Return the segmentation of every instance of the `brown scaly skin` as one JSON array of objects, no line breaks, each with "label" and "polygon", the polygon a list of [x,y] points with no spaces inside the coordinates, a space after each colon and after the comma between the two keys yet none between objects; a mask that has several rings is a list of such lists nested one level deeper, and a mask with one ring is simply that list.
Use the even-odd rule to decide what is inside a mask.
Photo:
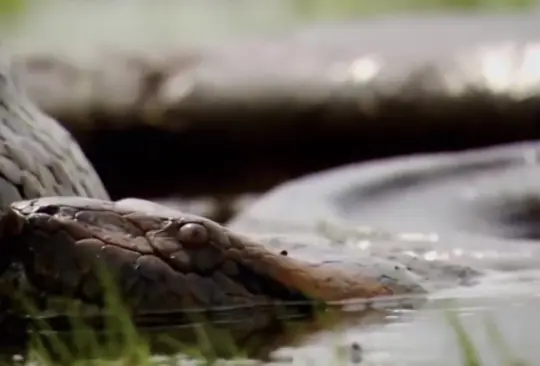
[{"label": "brown scaly skin", "polygon": [[14,203],[4,219],[4,235],[8,237],[12,258],[11,264],[19,263],[33,291],[80,299],[88,303],[101,304],[103,292],[98,272],[104,267],[114,275],[122,298],[132,312],[171,311],[196,308],[228,307],[296,301],[317,300],[324,302],[354,298],[366,298],[392,294],[392,290],[380,284],[347,275],[347,273],[314,266],[272,251],[209,220],[179,212],[175,215],[168,209],[164,215],[134,209],[120,203],[73,197],[53,197]]}]

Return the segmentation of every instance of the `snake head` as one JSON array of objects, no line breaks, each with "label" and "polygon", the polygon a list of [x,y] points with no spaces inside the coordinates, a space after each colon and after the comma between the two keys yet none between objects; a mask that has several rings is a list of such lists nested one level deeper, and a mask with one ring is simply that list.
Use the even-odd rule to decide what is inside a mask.
[{"label": "snake head", "polygon": [[100,280],[100,271],[104,270],[111,275],[125,305],[133,312],[176,311],[188,308],[208,308],[266,304],[276,301],[295,301],[307,299],[303,294],[280,283],[266,273],[258,273],[249,264],[250,250],[242,247],[242,241],[231,232],[213,221],[176,211],[157,205],[150,207],[75,197],[56,197],[17,202],[12,205],[10,213],[22,226],[14,237],[15,256],[10,261],[18,263],[24,270],[24,275],[34,292],[101,305],[104,299],[105,286]]},{"label": "snake head", "polygon": [[122,300],[132,312],[174,311],[190,309],[264,305],[279,303],[312,301],[325,302],[393,295],[395,292],[391,285],[365,277],[358,273],[329,266],[316,266],[272,250],[261,243],[234,232],[208,219],[183,213],[155,204],[149,207],[123,202],[112,202],[74,197],[54,197],[19,202],[12,204],[9,216],[18,223],[14,228],[18,234],[13,236],[17,255],[11,260],[20,263],[31,287],[37,292],[99,305],[103,303],[106,287],[100,280],[99,271],[105,269],[112,277]]}]

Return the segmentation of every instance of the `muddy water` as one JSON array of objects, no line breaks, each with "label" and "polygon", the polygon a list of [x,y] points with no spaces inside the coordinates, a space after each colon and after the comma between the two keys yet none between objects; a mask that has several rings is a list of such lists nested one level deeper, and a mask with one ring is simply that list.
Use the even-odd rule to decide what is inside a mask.
[{"label": "muddy water", "polygon": [[[319,332],[295,347],[278,351],[308,364],[328,364],[320,358],[335,353],[336,343],[342,347],[355,342],[363,346],[365,363],[395,365],[460,364],[461,350],[448,318],[451,313],[461,320],[485,364],[498,365],[515,356],[534,364],[540,355],[534,339],[540,328],[538,314],[540,303],[540,247],[537,240],[537,218],[540,172],[538,144],[530,143],[453,154],[423,155],[349,166],[310,176],[277,187],[234,219],[231,224],[233,228],[264,239],[278,237],[267,242],[305,260],[310,257],[345,260],[360,262],[366,255],[385,256],[411,253],[419,259],[414,268],[426,272],[425,285],[431,290],[426,303],[416,304],[412,310],[391,312],[368,325],[347,322],[330,330]],[[460,283],[461,275],[445,267],[448,263],[471,267],[483,273],[477,281]],[[498,328],[506,345],[502,346],[493,327]],[[351,308],[357,310],[363,306],[357,304]]]}]

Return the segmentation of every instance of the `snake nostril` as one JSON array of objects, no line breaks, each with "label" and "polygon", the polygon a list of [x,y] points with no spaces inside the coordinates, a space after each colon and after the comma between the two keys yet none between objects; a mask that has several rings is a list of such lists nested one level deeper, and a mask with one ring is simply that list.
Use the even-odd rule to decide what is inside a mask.
[{"label": "snake nostril", "polygon": [[196,223],[188,223],[181,226],[178,231],[178,238],[182,243],[182,244],[187,246],[192,245],[201,245],[206,243],[209,238],[209,234],[207,229],[203,225]]}]

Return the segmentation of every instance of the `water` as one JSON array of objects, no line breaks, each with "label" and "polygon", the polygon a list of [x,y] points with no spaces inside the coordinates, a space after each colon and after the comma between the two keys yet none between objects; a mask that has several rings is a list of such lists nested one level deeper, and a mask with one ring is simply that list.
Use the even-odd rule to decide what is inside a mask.
[{"label": "water", "polygon": [[[349,344],[356,342],[363,347],[363,365],[462,365],[462,350],[450,325],[449,314],[457,315],[480,353],[483,364],[490,365],[507,365],[505,358],[524,360],[533,366],[538,356],[535,338],[530,336],[539,329],[540,323],[535,316],[540,304],[537,298],[532,300],[528,297],[507,301],[499,298],[491,299],[469,299],[458,301],[434,302],[419,312],[406,312],[389,315],[390,321],[384,325],[378,324],[355,326],[350,325],[313,335],[307,340],[293,348],[284,348],[276,352],[276,356],[284,357],[286,354],[300,364],[323,364],[321,357],[335,357],[335,351]],[[499,329],[510,352],[494,347],[496,336],[489,327],[493,318]],[[334,349],[328,346],[335,344]],[[354,364],[348,360],[346,364]],[[503,354],[498,354],[499,349]]]},{"label": "water", "polygon": [[[448,314],[455,314],[476,346],[484,365],[504,365],[504,357],[525,359],[531,364],[537,364],[540,352],[534,345],[535,336],[540,328],[538,317],[540,290],[540,247],[529,229],[537,226],[535,199],[540,196],[537,185],[540,169],[536,157],[539,151],[537,144],[516,144],[505,147],[458,154],[401,158],[342,168],[319,175],[313,175],[277,188],[251,207],[232,222],[233,228],[254,235],[266,231],[268,236],[295,237],[312,247],[311,254],[316,253],[321,242],[321,255],[331,246],[319,237],[330,237],[334,244],[331,250],[343,252],[352,261],[362,258],[364,252],[380,255],[403,252],[414,252],[421,261],[415,265],[427,274],[427,283],[446,279],[448,287],[431,291],[426,302],[405,313],[393,313],[383,316],[374,324],[357,326],[350,323],[340,329],[341,333],[333,329],[310,338],[302,347],[289,350],[296,358],[311,357],[337,339],[344,344],[357,342],[363,346],[365,361],[372,364],[428,365],[433,364],[459,365],[462,350],[448,319]],[[484,272],[477,283],[460,287],[454,272],[445,267],[445,263],[471,266]],[[308,255],[291,246],[289,253],[307,261]],[[505,345],[510,351],[503,350],[494,327],[498,328]],[[505,214],[513,212],[519,220],[507,220]],[[306,235],[309,224],[313,229],[313,238]],[[326,220],[325,226],[313,224]],[[284,207],[283,202],[295,203]]]}]

